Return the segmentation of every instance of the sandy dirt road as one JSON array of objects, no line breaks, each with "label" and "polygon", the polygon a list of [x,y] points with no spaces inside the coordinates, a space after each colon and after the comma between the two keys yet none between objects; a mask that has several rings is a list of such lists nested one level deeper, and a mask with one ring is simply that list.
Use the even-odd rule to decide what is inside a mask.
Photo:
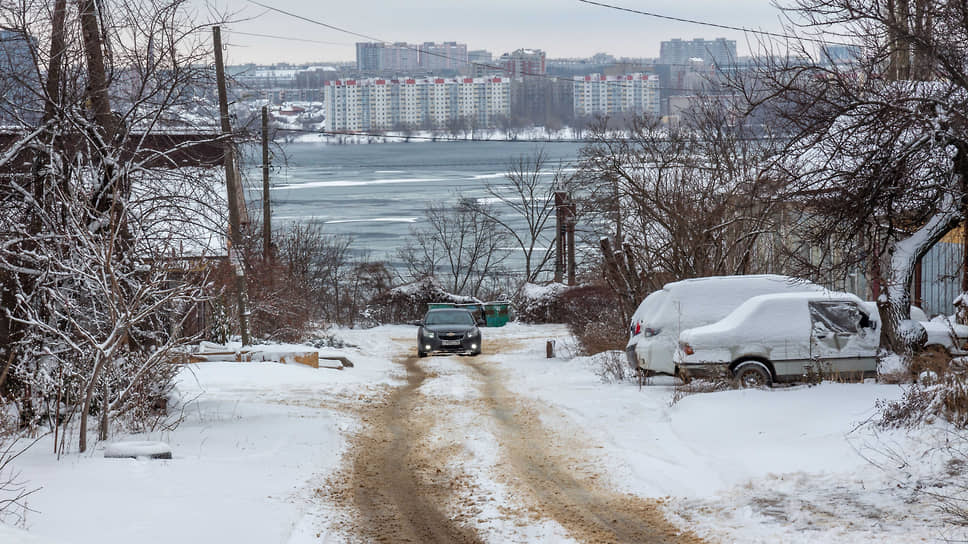
[{"label": "sandy dirt road", "polygon": [[454,475],[454,466],[460,467],[459,452],[432,447],[430,433],[436,421],[451,410],[474,410],[476,423],[490,427],[499,444],[502,463],[493,467],[494,479],[515,490],[514,497],[527,504],[508,505],[508,515],[555,521],[573,541],[593,543],[700,543],[699,539],[676,528],[663,518],[656,501],[614,492],[600,482],[608,479],[595,469],[596,464],[587,453],[589,445],[580,433],[569,429],[567,438],[542,424],[536,401],[520,398],[506,387],[506,377],[494,363],[502,350],[514,347],[512,341],[498,339],[489,342],[489,354],[479,357],[453,357],[453,365],[472,382],[480,395],[472,402],[457,405],[420,392],[421,385],[434,378],[416,357],[403,355],[410,346],[402,341],[397,361],[406,372],[406,383],[396,388],[381,402],[363,411],[363,428],[347,457],[345,475],[338,480],[337,500],[352,513],[355,538],[362,542],[462,543],[495,541],[478,533],[473,515],[455,514],[455,505],[473,498],[476,490],[453,485],[462,475]]}]

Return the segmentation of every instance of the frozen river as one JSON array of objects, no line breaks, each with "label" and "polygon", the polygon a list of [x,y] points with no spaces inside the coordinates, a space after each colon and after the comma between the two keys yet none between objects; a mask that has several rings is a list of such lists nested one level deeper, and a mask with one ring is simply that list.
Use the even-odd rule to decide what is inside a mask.
[{"label": "frozen river", "polygon": [[[393,261],[393,252],[404,243],[411,228],[423,220],[425,206],[432,202],[457,202],[460,197],[485,198],[485,183],[501,183],[511,161],[543,149],[549,164],[573,167],[581,145],[575,143],[471,142],[438,142],[334,145],[315,143],[287,143],[275,151],[270,189],[274,225],[295,222],[322,223],[326,232],[353,236],[355,252],[368,252],[373,259]],[[261,169],[249,169],[249,184],[255,186],[248,193],[249,199],[257,202],[261,197]],[[262,217],[257,208],[252,208],[252,215]]]}]

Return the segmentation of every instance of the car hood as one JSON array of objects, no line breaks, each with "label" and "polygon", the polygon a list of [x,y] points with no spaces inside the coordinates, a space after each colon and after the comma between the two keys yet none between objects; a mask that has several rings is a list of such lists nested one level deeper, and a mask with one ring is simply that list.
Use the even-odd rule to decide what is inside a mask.
[{"label": "car hood", "polygon": [[422,330],[438,333],[452,332],[457,333],[465,333],[469,332],[475,328],[475,325],[445,324],[441,324],[439,325],[424,325]]}]

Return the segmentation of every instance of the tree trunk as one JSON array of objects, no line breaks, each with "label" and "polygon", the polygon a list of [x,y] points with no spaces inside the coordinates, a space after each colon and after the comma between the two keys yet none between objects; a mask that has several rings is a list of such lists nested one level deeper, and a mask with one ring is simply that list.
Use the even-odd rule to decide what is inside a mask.
[{"label": "tree trunk", "polygon": [[99,355],[94,367],[90,381],[87,387],[83,404],[80,416],[79,431],[79,439],[78,448],[81,453],[85,452],[87,448],[87,422],[94,391],[104,360],[103,355]]},{"label": "tree trunk", "polygon": [[915,330],[902,327],[902,321],[910,319],[911,296],[910,292],[916,264],[938,241],[962,222],[964,218],[962,212],[962,198],[955,199],[951,194],[944,196],[937,214],[922,227],[906,238],[895,243],[892,251],[889,276],[885,291],[878,300],[878,308],[882,323],[881,346],[889,351],[909,357],[924,339],[922,329]]}]

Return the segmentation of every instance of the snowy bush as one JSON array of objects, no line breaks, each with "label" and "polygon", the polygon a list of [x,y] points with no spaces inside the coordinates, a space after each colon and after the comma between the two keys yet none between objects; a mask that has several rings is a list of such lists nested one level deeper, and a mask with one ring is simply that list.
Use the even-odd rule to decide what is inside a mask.
[{"label": "snowy bush", "polygon": [[569,290],[569,286],[559,283],[551,283],[544,285],[539,285],[527,282],[518,292],[514,298],[517,319],[526,323],[554,323],[561,322],[561,299],[563,294]]},{"label": "snowy bush", "polygon": [[635,377],[635,372],[628,364],[624,352],[619,350],[612,350],[602,352],[596,355],[599,363],[596,372],[603,383],[615,383],[627,381]]},{"label": "snowy bush", "polygon": [[525,284],[515,298],[516,314],[519,320],[530,323],[562,323],[567,324],[580,343],[583,353],[590,355],[610,350],[623,349],[626,341],[625,329],[626,325],[619,298],[612,290],[606,287],[594,285],[568,286],[558,283],[552,283],[545,285]]},{"label": "snowy bush", "polygon": [[367,314],[378,323],[404,323],[423,318],[428,308],[428,303],[483,304],[480,300],[473,297],[457,295],[445,291],[434,277],[426,277],[420,280],[391,289],[376,296],[370,303],[367,310]]},{"label": "snowy bush", "polygon": [[36,442],[28,440],[24,446],[20,433],[5,433],[0,429],[0,523],[18,527],[23,524],[27,510],[26,499],[38,489],[30,489],[27,482],[22,479],[20,474],[12,464],[15,459]]},{"label": "snowy bush", "polygon": [[933,423],[937,420],[946,420],[959,429],[968,429],[968,382],[962,374],[950,373],[928,384],[913,384],[907,387],[902,397],[895,401],[879,401],[877,405],[880,412],[879,426],[886,428],[895,427],[910,427]]},{"label": "snowy bush", "polygon": [[[294,342],[302,340],[317,322],[352,326],[363,320],[368,321],[364,313],[366,301],[389,286],[390,274],[381,263],[371,263],[352,254],[352,239],[346,236],[327,234],[317,225],[295,223],[273,233],[273,258],[267,261],[262,257],[262,238],[248,238],[246,249],[249,266],[247,276],[248,293],[252,306],[250,321],[252,335],[270,341]],[[224,282],[231,279],[231,270],[224,270]]]},{"label": "snowy bush", "polygon": [[684,383],[680,382],[675,385],[672,398],[669,406],[673,406],[684,398],[694,394],[718,392],[736,387],[735,383],[725,371],[722,375],[714,378],[694,379]]}]

